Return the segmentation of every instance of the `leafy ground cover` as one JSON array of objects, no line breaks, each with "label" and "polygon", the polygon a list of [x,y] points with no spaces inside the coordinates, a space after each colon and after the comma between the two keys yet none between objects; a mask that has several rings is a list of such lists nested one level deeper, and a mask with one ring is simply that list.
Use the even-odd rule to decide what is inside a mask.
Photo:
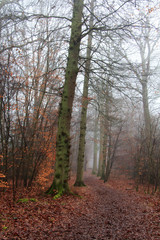
[{"label": "leafy ground cover", "polygon": [[[85,176],[85,182],[87,186],[82,188],[72,187],[73,191],[79,194],[79,196],[75,195],[65,196],[55,200],[51,197],[35,191],[27,192],[20,196],[18,201],[13,206],[9,192],[1,197],[0,202],[0,239],[18,239],[30,239],[43,240],[47,239],[62,240],[91,240],[89,239],[105,240],[109,239],[122,240],[160,240],[160,210],[159,197],[136,192],[132,183],[126,183],[126,181],[114,179],[105,184],[100,180],[88,173]],[[73,177],[71,180],[71,186],[75,182]]]}]

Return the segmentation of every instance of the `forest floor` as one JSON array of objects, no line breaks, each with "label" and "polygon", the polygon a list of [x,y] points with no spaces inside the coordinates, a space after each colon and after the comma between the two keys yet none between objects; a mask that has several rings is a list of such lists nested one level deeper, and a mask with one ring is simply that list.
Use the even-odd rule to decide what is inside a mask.
[{"label": "forest floor", "polygon": [[[113,179],[106,183],[96,177],[86,172],[85,177],[85,182],[87,186],[82,188],[72,187],[72,190],[77,192],[80,196],[66,195],[56,200],[49,196],[42,194],[37,194],[31,191],[27,197],[24,192],[23,200],[19,201],[13,206],[11,199],[9,197],[9,193],[1,196],[0,203],[0,239],[7,239],[11,240],[15,239],[38,240],[90,240],[94,239],[101,240],[105,240],[109,239],[116,240],[160,240],[160,197],[136,192],[131,182],[126,183],[117,179]],[[74,184],[74,179],[72,177],[71,184]]]}]

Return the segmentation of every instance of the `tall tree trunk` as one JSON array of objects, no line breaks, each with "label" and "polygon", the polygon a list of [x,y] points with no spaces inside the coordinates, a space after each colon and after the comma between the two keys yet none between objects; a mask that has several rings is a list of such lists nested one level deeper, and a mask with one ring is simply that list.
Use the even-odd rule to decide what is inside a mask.
[{"label": "tall tree trunk", "polygon": [[110,130],[108,138],[108,144],[109,142],[108,146],[107,161],[107,163],[105,173],[104,182],[107,182],[108,181],[111,170],[112,159],[111,158],[111,150],[112,144],[111,137],[112,139],[111,134],[111,127],[110,125]]},{"label": "tall tree trunk", "polygon": [[[3,98],[5,91],[5,84],[6,78],[5,74],[6,75],[4,66],[0,63],[0,141],[1,145],[0,154],[1,155],[4,157],[4,128],[3,130],[4,124],[4,118],[3,116],[4,112],[3,114],[4,108],[4,102]],[[0,163],[0,167],[1,169],[0,170],[3,170],[3,169],[3,165],[1,164]],[[0,32],[1,34],[1,30]],[[2,161],[4,161],[3,159]]]},{"label": "tall tree trunk", "polygon": [[78,63],[80,47],[81,35],[82,18],[83,4],[83,0],[75,0],[73,8],[73,14],[71,30],[71,35],[68,55],[68,59],[66,71],[64,87],[63,91],[62,98],[59,109],[58,124],[58,129],[56,147],[56,156],[55,171],[53,183],[46,193],[52,194],[54,190],[59,194],[61,194],[64,192],[68,192],[69,190],[68,182],[69,168],[70,143],[70,125],[71,119],[72,107],[74,96],[75,91],[76,79],[78,72]]},{"label": "tall tree trunk", "polygon": [[112,137],[111,126],[110,124],[109,137],[108,143],[109,142],[108,150],[107,163],[105,175],[104,182],[107,182],[110,176],[110,175],[112,168],[113,165],[115,160],[115,156],[118,145],[119,138],[122,130],[123,125],[121,125],[116,137],[115,141],[113,143],[112,139],[113,135]]},{"label": "tall tree trunk", "polygon": [[108,150],[107,147],[108,143],[109,129],[109,119],[108,121],[109,115],[109,89],[107,84],[105,94],[106,95],[105,98],[105,104],[104,108],[106,109],[104,109],[105,115],[103,117],[104,130],[103,143],[103,153],[102,170],[101,179],[103,179],[104,181],[105,177],[106,165],[106,161],[108,153],[107,154]]},{"label": "tall tree trunk", "polygon": [[150,134],[151,122],[149,108],[148,100],[148,96],[147,81],[146,81],[142,83],[142,90],[143,106],[144,115],[145,131],[145,138],[149,140],[150,136],[151,132]]},{"label": "tall tree trunk", "polygon": [[[92,32],[90,32],[88,37],[87,52],[87,57],[85,69],[85,74],[83,90],[82,103],[81,119],[80,124],[80,129],[79,148],[78,156],[77,171],[77,175],[76,179],[75,186],[85,186],[84,182],[83,181],[84,163],[85,144],[86,126],[87,116],[88,98],[88,86],[89,82],[90,66],[91,53],[92,39]],[[93,14],[91,14],[90,20],[90,24],[89,25],[91,30],[93,26]],[[93,12],[94,2],[94,0],[92,0],[91,3],[91,12]]]},{"label": "tall tree trunk", "polygon": [[97,149],[98,151],[97,146],[97,140],[98,126],[98,122],[99,118],[97,115],[95,120],[94,135],[94,156],[93,165],[92,174],[96,174],[97,172]]},{"label": "tall tree trunk", "polygon": [[102,154],[103,158],[102,156],[102,166],[101,179],[104,180],[105,178],[106,163],[107,151],[107,137],[108,139],[107,132],[107,131],[104,127],[105,131],[103,137]]},{"label": "tall tree trunk", "polygon": [[103,132],[104,128],[102,121],[102,117],[100,117],[100,147],[99,154],[98,167],[98,171],[97,175],[99,178],[102,174],[102,168],[103,154],[103,144],[104,130]]}]

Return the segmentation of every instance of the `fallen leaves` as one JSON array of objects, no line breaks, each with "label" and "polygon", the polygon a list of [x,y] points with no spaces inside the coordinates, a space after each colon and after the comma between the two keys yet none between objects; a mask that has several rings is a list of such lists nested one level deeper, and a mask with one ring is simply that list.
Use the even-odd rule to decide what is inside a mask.
[{"label": "fallen leaves", "polygon": [[[94,176],[86,174],[85,179],[87,186],[82,188],[72,187],[72,191],[77,192],[81,197],[70,195],[63,196],[59,199],[54,200],[48,196],[31,194],[23,197],[13,206],[9,198],[9,193],[3,197],[0,201],[1,206],[0,211],[0,226],[1,230],[0,235],[0,239],[31,239],[46,240],[50,239],[59,240],[89,240],[94,239],[105,240],[109,239],[126,240],[134,239],[139,240],[156,240],[160,239],[160,208],[158,202],[159,199],[149,195],[140,195],[133,190],[127,191],[128,187],[124,185],[120,186],[117,180],[111,180],[109,183],[105,184]],[[72,179],[70,184],[74,184],[74,179]]]}]

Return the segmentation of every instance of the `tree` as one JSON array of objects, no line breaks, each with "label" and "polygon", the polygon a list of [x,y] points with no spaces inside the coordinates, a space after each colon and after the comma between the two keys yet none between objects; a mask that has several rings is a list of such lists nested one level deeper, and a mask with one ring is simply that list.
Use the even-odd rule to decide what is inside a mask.
[{"label": "tree", "polygon": [[95,119],[94,134],[94,152],[93,161],[93,165],[92,174],[96,174],[97,172],[97,159],[98,145],[98,128],[99,116],[97,116],[97,110],[95,113]]},{"label": "tree", "polygon": [[[3,77],[1,79],[1,93],[0,118],[0,152],[3,156],[3,167],[9,179],[14,178],[16,188],[20,185],[26,187],[30,186],[35,179],[44,160],[52,162],[52,167],[54,163],[55,133],[56,131],[57,109],[59,98],[59,92],[62,86],[61,78],[63,65],[59,58],[59,53],[60,45],[64,43],[58,40],[62,39],[61,33],[60,21],[56,20],[52,17],[48,18],[47,16],[55,11],[55,6],[52,10],[48,9],[48,4],[44,7],[41,6],[43,1],[39,1],[39,4],[36,9],[38,13],[31,17],[29,12],[25,12],[26,6],[24,2],[23,7],[20,5],[20,1],[3,1],[6,3],[0,11],[2,12],[1,19],[1,43],[3,47],[1,50],[1,62],[3,62],[0,72]],[[54,31],[57,31],[56,38]],[[52,154],[49,154],[52,148]],[[32,9],[28,1],[28,5]],[[40,11],[43,9],[43,13]]]},{"label": "tree", "polygon": [[141,136],[143,145],[138,155],[139,155],[138,161],[135,163],[137,164],[136,169],[140,168],[142,169],[137,171],[140,173],[142,179],[142,175],[146,175],[148,179],[146,180],[151,183],[154,178],[154,173],[153,144],[153,134],[152,132],[154,128],[152,125],[150,109],[149,104],[149,96],[148,91],[150,80],[154,75],[157,67],[154,61],[155,54],[158,42],[160,38],[159,33],[156,28],[153,28],[151,24],[152,20],[150,16],[150,11],[145,15],[140,12],[141,20],[134,33],[134,29],[130,30],[131,38],[131,42],[135,42],[134,43],[136,47],[136,51],[139,55],[137,61],[132,60],[125,51],[119,51],[122,55],[126,61],[128,69],[138,81],[140,87],[140,91],[137,87],[137,92],[140,93],[142,102],[144,127],[143,132]]},{"label": "tree", "polygon": [[71,119],[72,107],[74,96],[75,91],[76,79],[78,72],[78,63],[80,47],[81,36],[82,18],[83,4],[83,0],[75,0],[73,7],[73,15],[71,29],[71,34],[68,53],[68,58],[66,70],[64,87],[62,95],[62,99],[59,107],[58,126],[57,140],[56,149],[56,159],[54,179],[52,184],[50,188],[46,192],[52,194],[54,190],[60,194],[69,191],[68,181],[69,173],[69,167],[70,145],[70,127]]},{"label": "tree", "polygon": [[[78,157],[77,172],[76,181],[74,185],[77,186],[85,186],[85,185],[83,181],[84,161],[85,144],[86,128],[87,113],[88,99],[88,89],[89,81],[91,56],[92,38],[92,32],[91,30],[88,37],[87,52],[86,58],[85,73],[84,82],[82,100],[81,121],[80,122],[80,129],[79,148]],[[91,3],[91,15],[90,19],[89,28],[92,29],[93,25],[93,16],[94,0],[92,0]]]}]

